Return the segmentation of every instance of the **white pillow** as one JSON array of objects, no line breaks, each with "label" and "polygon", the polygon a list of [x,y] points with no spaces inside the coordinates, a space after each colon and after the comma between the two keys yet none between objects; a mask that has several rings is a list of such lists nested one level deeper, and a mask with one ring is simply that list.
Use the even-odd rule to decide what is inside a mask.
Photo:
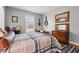
[{"label": "white pillow", "polygon": [[7,39],[10,44],[12,43],[15,37],[15,34],[12,30],[5,38]]},{"label": "white pillow", "polygon": [[0,30],[0,37],[4,36],[2,32]]}]

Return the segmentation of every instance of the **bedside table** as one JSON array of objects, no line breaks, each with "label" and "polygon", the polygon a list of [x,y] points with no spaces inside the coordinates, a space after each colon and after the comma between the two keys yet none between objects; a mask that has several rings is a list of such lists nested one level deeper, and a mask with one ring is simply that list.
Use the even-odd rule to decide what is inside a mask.
[{"label": "bedside table", "polygon": [[15,34],[20,34],[20,31],[14,30]]}]

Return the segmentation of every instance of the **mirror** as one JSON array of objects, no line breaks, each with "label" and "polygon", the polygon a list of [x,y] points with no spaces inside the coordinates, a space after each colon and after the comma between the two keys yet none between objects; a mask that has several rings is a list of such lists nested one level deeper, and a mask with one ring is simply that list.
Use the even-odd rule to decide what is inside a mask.
[{"label": "mirror", "polygon": [[66,12],[55,15],[55,21],[56,23],[63,22],[69,22],[69,12],[70,11]]},{"label": "mirror", "polygon": [[66,21],[66,19],[65,18],[62,18],[58,20],[60,21],[63,22],[61,21]]}]

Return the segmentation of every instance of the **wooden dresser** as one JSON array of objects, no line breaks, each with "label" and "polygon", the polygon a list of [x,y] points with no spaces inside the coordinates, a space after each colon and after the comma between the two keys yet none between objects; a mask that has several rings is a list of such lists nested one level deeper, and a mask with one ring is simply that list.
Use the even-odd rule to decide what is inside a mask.
[{"label": "wooden dresser", "polygon": [[63,31],[65,32],[61,31],[52,31],[52,35],[56,37],[57,38],[59,42],[67,44],[69,43],[69,32]]}]

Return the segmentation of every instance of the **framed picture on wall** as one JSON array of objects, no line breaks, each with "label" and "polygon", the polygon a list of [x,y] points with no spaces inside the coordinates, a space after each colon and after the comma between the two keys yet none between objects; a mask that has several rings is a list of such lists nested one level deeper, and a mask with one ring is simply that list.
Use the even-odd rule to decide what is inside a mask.
[{"label": "framed picture on wall", "polygon": [[69,22],[69,12],[70,11],[66,12],[55,15],[55,21],[56,23],[63,22]]},{"label": "framed picture on wall", "polygon": [[18,17],[16,16],[12,16],[12,22],[18,22]]}]

